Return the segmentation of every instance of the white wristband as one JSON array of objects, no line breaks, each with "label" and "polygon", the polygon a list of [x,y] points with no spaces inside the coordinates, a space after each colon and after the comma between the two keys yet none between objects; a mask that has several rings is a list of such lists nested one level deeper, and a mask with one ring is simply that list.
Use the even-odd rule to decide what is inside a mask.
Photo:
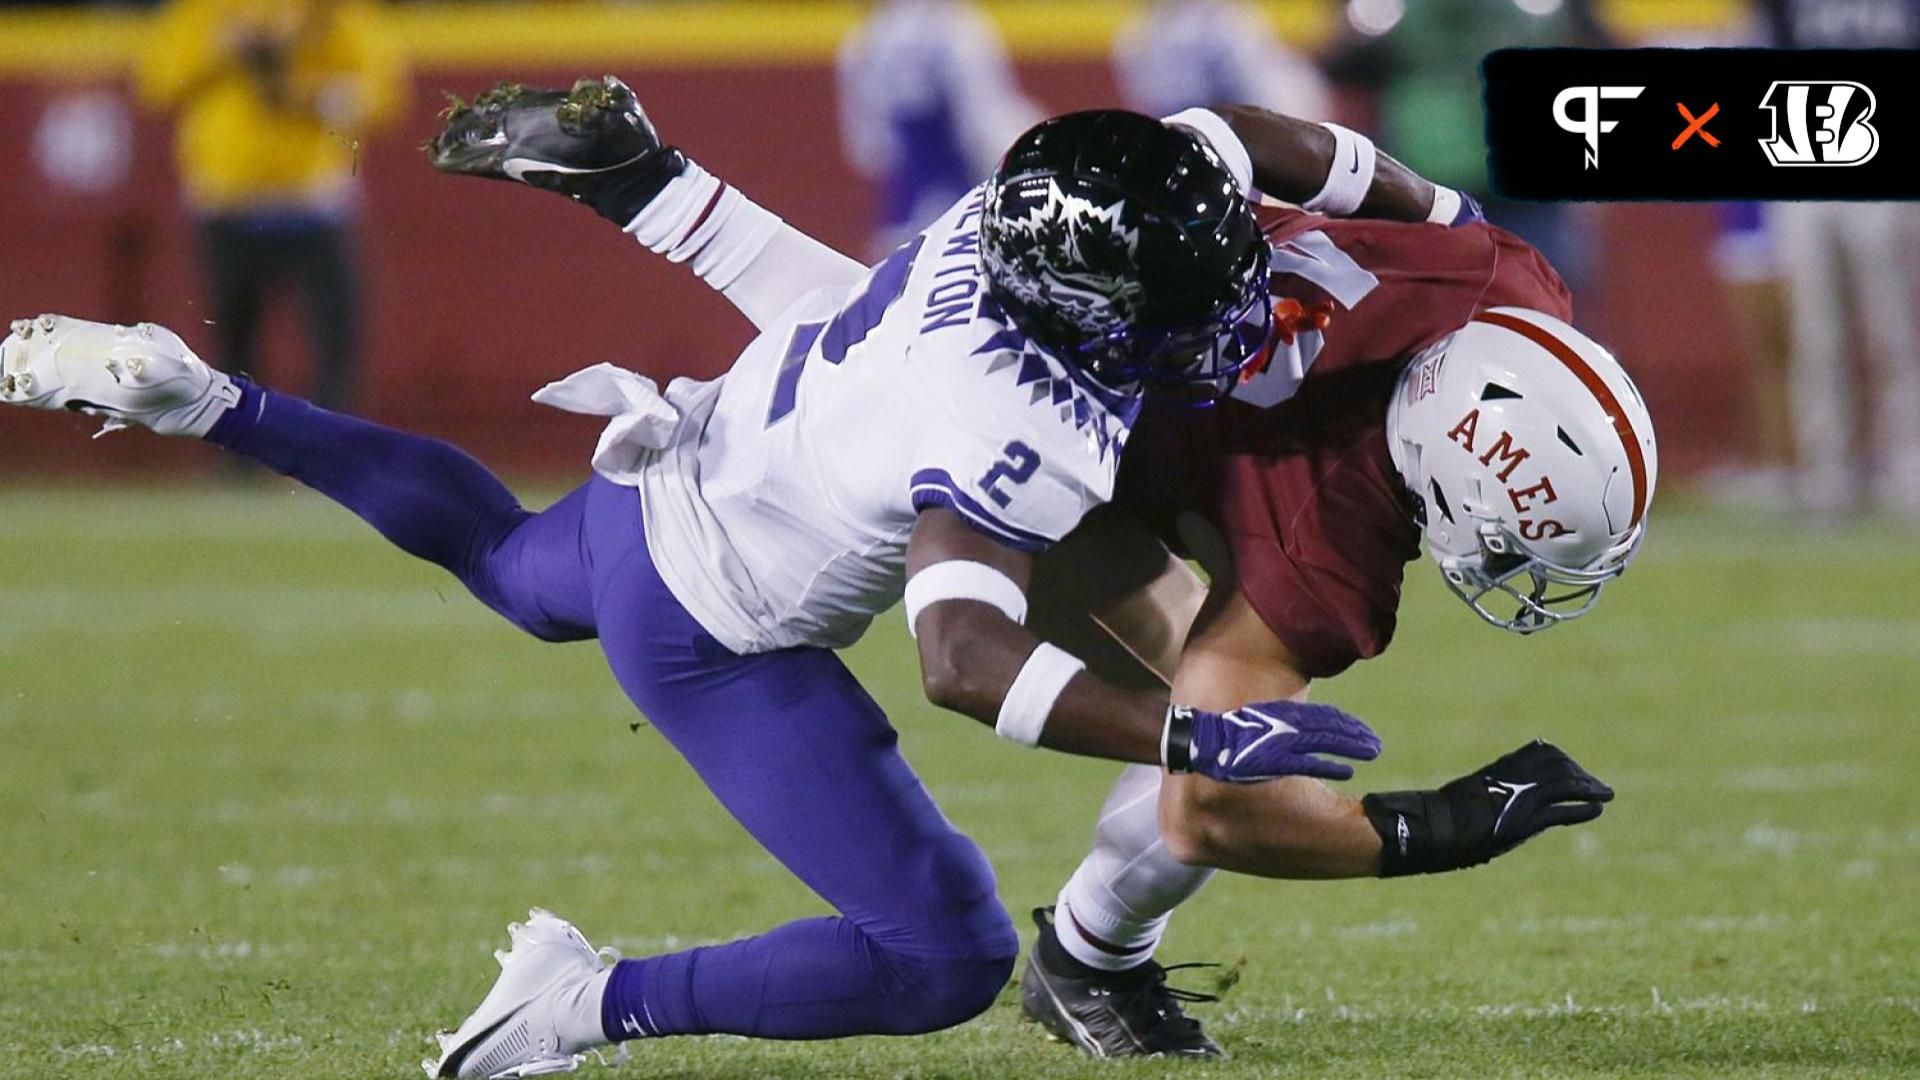
[{"label": "white wristband", "polygon": [[1460,213],[1462,202],[1459,192],[1451,188],[1435,184],[1434,189],[1434,200],[1426,222],[1451,226]]},{"label": "white wristband", "polygon": [[960,599],[977,601],[995,607],[1016,623],[1024,623],[1028,604],[1024,591],[1002,572],[983,563],[965,560],[949,560],[926,567],[910,578],[905,587],[904,600],[910,633],[917,638],[916,620],[926,607],[943,600]]},{"label": "white wristband", "polygon": [[1162,119],[1164,124],[1185,129],[1198,137],[1214,150],[1235,180],[1242,194],[1250,196],[1253,190],[1253,176],[1250,155],[1243,143],[1224,118],[1210,110],[1202,108],[1191,108]]},{"label": "white wristband", "polygon": [[1055,704],[1072,678],[1085,668],[1085,663],[1061,649],[1043,642],[1031,654],[1007,692],[998,714],[995,731],[1001,737],[1026,746],[1036,746]]},{"label": "white wristband", "polygon": [[1347,217],[1358,209],[1372,186],[1377,162],[1377,151],[1372,141],[1365,136],[1337,124],[1323,123],[1323,127],[1333,134],[1335,141],[1335,152],[1326,182],[1319,193],[1302,205],[1305,210],[1333,217]]}]

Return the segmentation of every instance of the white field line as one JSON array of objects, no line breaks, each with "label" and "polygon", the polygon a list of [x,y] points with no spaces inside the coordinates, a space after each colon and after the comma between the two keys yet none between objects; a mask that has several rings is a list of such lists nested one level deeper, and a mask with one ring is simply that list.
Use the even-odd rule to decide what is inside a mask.
[{"label": "white field line", "polygon": [[1849,762],[1824,762],[1793,765],[1765,765],[1722,770],[1718,776],[1718,785],[1734,791],[1768,793],[1787,793],[1834,790],[1867,786],[1874,778],[1874,770],[1867,765]]},{"label": "white field line", "polygon": [[0,587],[0,641],[52,630],[78,629],[100,635],[146,634],[157,628],[214,626],[264,635],[268,643],[346,629],[443,627],[452,622],[474,625],[498,620],[450,578],[433,586],[405,585],[390,588],[280,585],[255,587],[218,585],[88,589],[75,587]]},{"label": "white field line", "polygon": [[134,1040],[126,1043],[96,1042],[73,1044],[56,1044],[51,1048],[55,1054],[65,1059],[73,1059],[172,1056],[201,1051],[237,1051],[253,1054],[277,1054],[306,1049],[307,1041],[300,1035],[270,1036],[256,1029],[244,1029],[198,1036],[190,1040],[176,1038],[154,1041]]},{"label": "white field line", "polygon": [[[1764,998],[1742,995],[1667,996],[1656,986],[1649,986],[1645,996],[1632,1001],[1584,1001],[1572,990],[1555,999],[1429,1005],[1407,1008],[1345,1004],[1328,989],[1325,1002],[1297,1006],[1290,995],[1281,1006],[1237,1006],[1219,1010],[1209,1017],[1209,1024],[1223,1030],[1252,1029],[1276,1025],[1374,1025],[1411,1021],[1450,1021],[1467,1018],[1494,1023],[1560,1022],[1571,1018],[1596,1017],[1633,1021],[1711,1022],[1757,1016],[1790,1023],[1795,1017],[1896,1013],[1920,1017],[1920,1000],[1902,996],[1867,998]],[[307,1050],[309,1041],[299,1034],[269,1035],[257,1029],[241,1029],[188,1038],[52,1044],[51,1053],[65,1061],[168,1058],[205,1052],[268,1056],[292,1055]],[[1010,1030],[1009,1022],[997,1012],[956,1030],[956,1037],[997,1040]],[[430,1033],[393,1028],[382,1040],[387,1046],[431,1045]],[[16,1060],[40,1051],[32,1045],[16,1042],[3,1047]]]},{"label": "white field line", "polygon": [[1747,650],[1785,652],[1806,656],[1920,656],[1920,619],[1885,616],[1849,616],[1841,617],[1796,617],[1728,620],[1729,631],[1720,640],[1723,645]]},{"label": "white field line", "polygon": [[1499,1022],[1526,1021],[1556,1021],[1577,1017],[1602,1017],[1631,1020],[1691,1018],[1710,1021],[1750,1016],[1776,1017],[1783,1021],[1799,1016],[1893,1012],[1920,1014],[1920,1000],[1894,996],[1873,998],[1829,997],[1764,998],[1747,995],[1710,995],[1671,997],[1651,985],[1645,997],[1633,1000],[1584,1000],[1572,989],[1557,998],[1473,1003],[1462,1002],[1409,1007],[1344,1003],[1327,987],[1323,1000],[1301,1004],[1288,994],[1281,1006],[1235,1006],[1208,1020],[1224,1028],[1254,1028],[1276,1024],[1389,1024],[1397,1022],[1471,1019]]}]

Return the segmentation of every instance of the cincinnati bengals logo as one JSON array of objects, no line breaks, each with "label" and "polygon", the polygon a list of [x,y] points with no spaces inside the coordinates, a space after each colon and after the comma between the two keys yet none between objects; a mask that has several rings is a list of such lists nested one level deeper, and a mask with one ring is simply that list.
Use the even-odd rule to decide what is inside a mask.
[{"label": "cincinnati bengals logo", "polygon": [[1778,167],[1818,166],[1837,167],[1859,166],[1873,159],[1879,147],[1879,132],[1868,122],[1877,106],[1873,92],[1861,83],[1846,81],[1775,81],[1769,87],[1759,106],[1770,116],[1772,134],[1759,142],[1770,163]]}]

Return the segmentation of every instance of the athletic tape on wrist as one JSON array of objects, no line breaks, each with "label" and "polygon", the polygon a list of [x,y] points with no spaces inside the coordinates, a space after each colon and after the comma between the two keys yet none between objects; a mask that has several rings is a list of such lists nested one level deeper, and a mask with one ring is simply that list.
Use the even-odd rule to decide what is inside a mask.
[{"label": "athletic tape on wrist", "polygon": [[1030,655],[1004,697],[995,725],[996,735],[1028,747],[1037,745],[1054,706],[1072,678],[1085,668],[1085,663],[1060,648],[1043,642]]},{"label": "athletic tape on wrist", "polygon": [[1460,212],[1462,201],[1459,191],[1440,185],[1434,185],[1435,190],[1433,205],[1426,222],[1452,226]]},{"label": "athletic tape on wrist", "polygon": [[1162,733],[1160,751],[1162,765],[1171,773],[1185,773],[1192,770],[1192,749],[1194,718],[1192,710],[1185,707],[1169,705]]},{"label": "athletic tape on wrist", "polygon": [[1335,141],[1335,152],[1326,182],[1320,192],[1303,204],[1303,209],[1333,217],[1348,217],[1360,207],[1372,185],[1377,163],[1377,151],[1372,141],[1365,136],[1337,124],[1323,123],[1323,127],[1333,134]]},{"label": "athletic tape on wrist", "polygon": [[1182,128],[1196,135],[1212,148],[1232,175],[1243,195],[1250,195],[1253,190],[1253,177],[1250,153],[1225,119],[1212,111],[1204,108],[1190,108],[1164,118],[1162,122],[1170,126]]},{"label": "athletic tape on wrist", "polygon": [[910,633],[917,638],[916,620],[925,608],[940,601],[956,599],[971,600],[987,604],[999,610],[1015,623],[1024,623],[1028,602],[1024,592],[1004,573],[983,563],[966,560],[949,560],[926,567],[909,579],[905,588],[904,601]]}]

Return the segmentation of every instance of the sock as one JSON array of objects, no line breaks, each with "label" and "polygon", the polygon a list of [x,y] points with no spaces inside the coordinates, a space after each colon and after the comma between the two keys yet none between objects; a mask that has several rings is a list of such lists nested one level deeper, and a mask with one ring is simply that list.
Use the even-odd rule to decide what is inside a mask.
[{"label": "sock", "polygon": [[1058,895],[1055,918],[1061,947],[1080,963],[1099,970],[1122,971],[1150,961],[1166,929],[1172,911],[1211,879],[1212,870],[1187,866],[1172,857],[1159,835],[1157,807],[1161,770],[1148,766],[1129,766],[1116,783],[1102,809],[1091,850]]},{"label": "sock", "polygon": [[758,205],[690,160],[682,173],[671,180],[623,228],[644,246],[676,263],[689,262],[695,274],[716,290],[725,291],[766,247],[783,224],[780,218]]},{"label": "sock", "polygon": [[1053,912],[1055,923],[1051,929],[1043,929],[1038,937],[1036,946],[1042,962],[1049,970],[1061,972],[1074,977],[1084,978],[1099,974],[1102,970],[1081,962],[1063,943],[1058,922],[1064,917],[1057,906]]},{"label": "sock", "polygon": [[[1105,911],[1082,895],[1075,900],[1075,886],[1081,879],[1077,873],[1062,891],[1055,908],[1055,933],[1064,952],[1086,968],[1110,972],[1127,971],[1151,960],[1169,918],[1165,915],[1144,923],[1111,919]],[[1090,916],[1103,927],[1102,931],[1094,931],[1081,920],[1083,915]]]},{"label": "sock", "polygon": [[564,1051],[572,1053],[606,1044],[609,1040],[604,1033],[603,1014],[605,993],[613,968],[609,967],[567,992],[556,1004],[556,1027]]}]

